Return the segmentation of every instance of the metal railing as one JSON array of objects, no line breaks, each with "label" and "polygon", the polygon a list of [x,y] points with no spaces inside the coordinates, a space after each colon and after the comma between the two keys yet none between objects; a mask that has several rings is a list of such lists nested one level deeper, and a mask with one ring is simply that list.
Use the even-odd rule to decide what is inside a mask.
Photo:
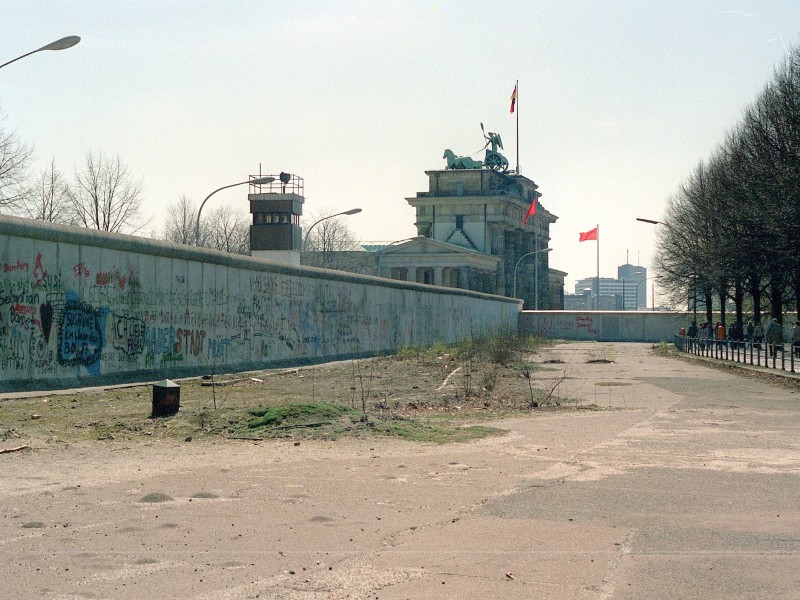
[{"label": "metal railing", "polygon": [[775,344],[760,342],[725,340],[717,340],[705,338],[692,338],[684,336],[676,335],[674,341],[676,348],[681,351],[698,356],[763,367],[797,373],[800,366],[800,346],[782,342]]}]

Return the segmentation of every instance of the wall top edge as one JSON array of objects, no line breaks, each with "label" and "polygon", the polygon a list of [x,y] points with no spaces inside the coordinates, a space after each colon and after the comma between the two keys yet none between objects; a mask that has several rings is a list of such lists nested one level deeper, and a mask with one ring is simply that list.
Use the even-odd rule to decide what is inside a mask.
[{"label": "wall top edge", "polygon": [[522,300],[467,290],[407,282],[348,272],[282,263],[270,260],[142,237],[83,228],[0,214],[0,236],[20,237],[56,243],[63,243],[186,260],[293,276],[311,277],[344,282],[361,283],[386,287],[431,292],[447,295],[486,298],[518,305],[520,311],[522,307]]}]

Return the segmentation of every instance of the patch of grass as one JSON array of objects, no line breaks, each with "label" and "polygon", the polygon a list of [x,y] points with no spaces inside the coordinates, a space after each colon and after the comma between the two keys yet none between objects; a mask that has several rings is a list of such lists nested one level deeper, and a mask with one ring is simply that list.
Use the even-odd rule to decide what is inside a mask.
[{"label": "patch of grass", "polygon": [[420,359],[435,360],[443,355],[455,353],[456,349],[454,346],[446,344],[442,342],[438,342],[430,346],[424,347],[406,347],[399,350],[395,356],[401,360],[416,360]]},{"label": "patch of grass", "polygon": [[327,424],[347,416],[356,420],[360,418],[361,413],[354,409],[341,405],[328,403],[298,403],[293,404],[264,407],[249,411],[249,414],[255,418],[248,420],[247,425],[250,430],[267,427],[286,427],[319,424]]}]

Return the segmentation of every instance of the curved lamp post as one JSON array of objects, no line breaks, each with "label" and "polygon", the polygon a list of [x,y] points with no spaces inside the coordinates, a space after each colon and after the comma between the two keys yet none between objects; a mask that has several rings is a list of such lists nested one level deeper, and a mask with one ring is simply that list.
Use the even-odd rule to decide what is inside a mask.
[{"label": "curved lamp post", "polygon": [[307,250],[307,245],[309,236],[313,228],[319,223],[328,219],[340,216],[349,215],[353,215],[362,212],[362,208],[355,208],[349,210],[338,213],[321,218],[314,222],[308,229],[303,239],[302,247],[304,252]]},{"label": "curved lamp post", "polygon": [[256,179],[244,181],[224,186],[217,189],[212,192],[204,199],[199,208],[197,214],[195,232],[195,245],[200,247],[200,224],[201,212],[205,204],[211,196],[222,190],[240,185],[249,184],[258,185],[271,183],[276,179],[273,177],[262,177]]},{"label": "curved lamp post", "polygon": [[[541,249],[526,253],[518,259],[514,269],[513,288],[513,297],[516,298],[517,296],[516,292],[517,288],[517,269],[522,260],[527,257],[539,253],[552,251],[553,249],[548,247],[548,248]],[[535,288],[534,292],[535,296],[534,303],[534,310],[538,310],[538,264],[534,271],[534,280]]]},{"label": "curved lamp post", "polygon": [[77,44],[82,39],[78,36],[68,36],[53,42],[35,50],[27,53],[0,65],[0,69],[10,64],[37,52],[49,50],[54,50],[52,51],[67,49]]},{"label": "curved lamp post", "polygon": [[[687,312],[693,306],[694,313],[696,322],[697,306],[696,290],[697,280],[697,273],[693,274],[694,279],[687,293]],[[636,220],[642,222],[654,225],[662,225],[673,231],[676,231],[672,226],[665,222],[651,219],[637,217]],[[655,310],[654,295],[654,288],[653,291],[653,310]],[[638,293],[638,284],[637,286],[637,295]]]},{"label": "curved lamp post", "polygon": [[670,227],[669,225],[663,222],[651,219],[637,217],[636,220],[642,222],[655,225],[660,225],[658,224],[664,225],[668,227]]}]

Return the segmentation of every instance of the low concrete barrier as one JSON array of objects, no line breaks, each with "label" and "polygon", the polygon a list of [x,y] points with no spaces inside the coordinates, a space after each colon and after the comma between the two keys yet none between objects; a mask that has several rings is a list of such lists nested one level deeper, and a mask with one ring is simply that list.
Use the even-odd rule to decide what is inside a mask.
[{"label": "low concrete barrier", "polygon": [[674,335],[692,319],[692,314],[680,312],[605,311],[521,311],[519,328],[520,334],[533,335],[559,339],[578,340],[648,342],[656,343],[664,341],[672,341]]}]

